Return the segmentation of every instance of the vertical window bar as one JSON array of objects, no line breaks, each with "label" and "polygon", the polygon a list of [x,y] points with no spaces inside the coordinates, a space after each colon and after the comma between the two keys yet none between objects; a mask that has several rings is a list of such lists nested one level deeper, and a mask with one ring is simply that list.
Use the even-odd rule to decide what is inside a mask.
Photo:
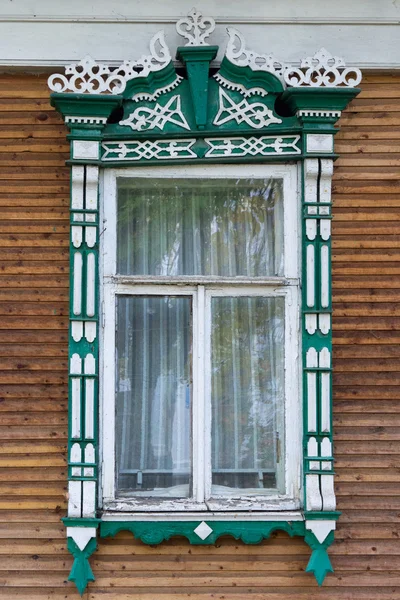
[{"label": "vertical window bar", "polygon": [[[146,448],[148,447],[149,431],[149,417],[148,404],[149,380],[150,376],[149,367],[149,318],[148,314],[149,306],[149,302],[147,298],[143,298],[143,367],[142,390],[142,396],[141,401],[142,405],[141,420],[141,430],[142,434],[141,438],[140,459],[139,463],[141,472],[146,468],[147,458]],[[143,208],[142,226],[143,232],[142,263],[143,273],[148,273],[149,256],[146,252],[146,248],[150,248],[149,239],[149,224],[147,218],[147,201],[144,193],[142,191],[141,197]],[[138,485],[142,485],[142,473],[138,474]],[[130,214],[130,222],[133,221],[133,214]],[[130,207],[130,213],[133,213],[132,209]]]},{"label": "vertical window bar", "polygon": [[[257,339],[257,335],[254,330],[253,325],[252,305],[251,298],[248,298],[248,317],[249,339],[250,370],[251,386],[251,394],[253,398],[257,388],[255,377],[255,364],[254,347],[257,347],[258,342]],[[253,420],[253,468],[258,468],[258,437],[257,420],[255,417]]]},{"label": "vertical window bar", "polygon": [[205,393],[204,384],[205,362],[205,334],[204,330],[206,321],[205,316],[205,287],[199,284],[194,304],[193,325],[193,333],[196,337],[193,344],[193,385],[194,389],[193,418],[193,493],[195,501],[200,502],[204,502],[205,494],[205,478],[206,474],[205,461],[205,446],[208,442],[209,438],[205,441],[204,429],[205,417]]},{"label": "vertical window bar", "polygon": [[[122,472],[124,468],[129,468],[130,442],[128,429],[129,419],[129,412],[130,394],[126,386],[123,392],[124,401],[123,399],[123,416],[122,427],[121,446],[120,469]],[[124,361],[126,357],[130,357],[128,369],[124,369],[125,376],[131,377],[132,369],[131,356],[129,350],[129,333],[128,329],[123,329],[124,345]],[[128,303],[126,303],[125,310],[125,323],[129,323],[129,308]],[[116,308],[115,327],[116,331],[118,331],[118,311]],[[119,368],[118,361],[117,362],[117,368]]]},{"label": "vertical window bar", "polygon": [[[277,375],[276,368],[276,361],[271,359],[270,363],[271,377],[274,386],[275,384]],[[277,423],[277,419],[276,410],[272,411],[273,418],[273,422],[270,427],[273,436],[278,429]],[[272,444],[273,456],[273,463],[276,473],[277,471],[277,443]],[[275,347],[273,342],[274,334],[271,326],[268,333],[270,346],[270,350]],[[270,307],[267,303],[266,309],[268,322],[272,323]],[[275,351],[278,352],[277,348]]]},{"label": "vertical window bar", "polygon": [[[148,440],[148,399],[149,377],[150,377],[148,360],[149,356],[149,334],[148,311],[148,299],[144,297],[143,302],[143,366],[142,389],[142,396],[141,400],[142,404],[141,421],[141,430],[142,434],[141,439],[140,459],[139,463],[141,472],[146,468],[146,451]],[[138,479],[138,485],[139,483],[139,477]]]}]

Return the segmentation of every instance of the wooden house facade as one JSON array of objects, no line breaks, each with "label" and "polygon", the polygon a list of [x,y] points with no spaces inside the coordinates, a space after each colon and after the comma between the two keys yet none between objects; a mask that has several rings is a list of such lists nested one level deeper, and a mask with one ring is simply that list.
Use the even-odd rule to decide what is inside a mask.
[{"label": "wooden house facade", "polygon": [[[397,17],[386,4],[383,16],[361,2],[333,26],[312,2],[304,3],[309,13],[300,25],[289,10],[269,18],[255,1],[252,19],[236,6],[223,11],[210,1],[201,10],[216,19],[216,41],[224,50],[224,26],[251,30],[245,42],[260,54],[274,51],[300,69],[299,59],[310,54],[304,31],[317,51],[321,35],[327,36],[326,46],[344,45],[333,53],[343,55],[350,66],[364,71],[359,93],[349,97],[340,117],[313,115],[314,121],[301,125],[301,135],[329,136],[335,126],[334,149],[298,150],[303,169],[315,161],[333,160],[331,277],[332,307],[332,406],[336,508],[306,506],[307,496],[302,496],[300,527],[308,520],[336,523],[328,551],[333,572],[323,563],[320,586],[306,569],[311,554],[320,548],[303,540],[308,530],[296,530],[296,515],[286,528],[274,528],[257,543],[249,542],[223,528],[213,543],[195,543],[184,526],[165,534],[165,541],[133,535],[128,526],[111,537],[89,537],[78,552],[70,541],[73,527],[101,530],[101,503],[96,499],[93,514],[71,512],[71,479],[86,482],[103,462],[97,459],[71,461],[71,374],[71,359],[78,352],[71,342],[71,321],[75,321],[72,271],[76,273],[71,238],[71,191],[76,183],[72,170],[84,168],[84,187],[98,158],[74,156],[71,143],[106,142],[92,125],[77,134],[74,124],[87,126],[94,109],[64,108],[72,90],[48,89],[48,78],[63,71],[63,65],[77,61],[89,52],[102,62],[139,57],[161,22],[173,52],[184,43],[176,43],[175,22],[192,7],[176,1],[170,12],[157,6],[138,9],[141,17],[125,15],[121,46],[132,45],[129,55],[116,49],[120,18],[110,13],[96,24],[96,15],[86,16],[76,7],[75,17],[54,15],[43,1],[39,20],[25,7],[25,12],[5,15],[3,24],[20,34],[29,25],[36,40],[27,41],[20,54],[5,33],[6,47],[0,82],[0,204],[0,299],[1,321],[0,467],[1,597],[5,600],[73,600],[81,595],[89,600],[218,599],[257,600],[262,599],[396,600],[400,594],[399,381],[398,258],[399,241],[400,89],[400,53],[395,51]],[[272,81],[249,80],[228,69],[222,76],[240,77],[233,82],[247,90],[261,86],[266,95],[243,96],[248,105],[263,101],[275,119],[294,119],[294,113],[275,113],[269,102],[278,92]],[[294,49],[284,52],[276,35],[277,52],[264,38],[275,26],[293,36]],[[53,61],[45,42],[42,49],[38,38],[44,31],[64,33]],[[190,118],[181,111],[191,133],[202,130],[201,107]],[[284,131],[263,121],[269,135],[288,136],[298,131],[293,123]],[[201,56],[214,76],[225,58]],[[178,66],[176,73],[190,86],[190,71]],[[338,105],[330,99],[320,111],[339,112]],[[375,61],[369,55],[373,32],[378,45]],[[309,475],[314,465],[302,461],[302,475]],[[168,518],[153,522],[153,532],[158,532]],[[154,95],[155,89],[135,89],[132,93]],[[255,522],[238,509],[241,523]],[[202,521],[214,528],[212,520],[196,518],[194,528]],[[107,139],[120,142],[117,129]],[[315,104],[297,110],[317,111]],[[181,48],[181,63],[190,63]],[[97,244],[104,231],[99,223]],[[304,369],[307,365],[307,347],[303,356]],[[312,309],[323,315],[324,306]],[[92,320],[86,305],[86,321]],[[327,453],[316,456],[329,461]],[[316,186],[324,175],[320,169]],[[108,351],[100,344],[100,355]],[[65,119],[71,115],[82,122]],[[257,164],[269,164],[268,157]]]}]

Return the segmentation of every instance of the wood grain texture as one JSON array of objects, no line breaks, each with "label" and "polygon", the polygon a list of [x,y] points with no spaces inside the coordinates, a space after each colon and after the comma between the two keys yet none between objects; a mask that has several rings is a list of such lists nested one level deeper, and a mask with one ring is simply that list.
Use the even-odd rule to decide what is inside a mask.
[{"label": "wood grain texture", "polygon": [[[127,533],[100,542],[98,551],[91,560],[97,579],[85,592],[85,600],[223,600],[319,600],[400,600],[400,361],[400,76],[383,75],[368,75],[361,94],[343,115],[336,140],[339,157],[334,174],[333,266],[334,318],[334,416],[338,507],[343,513],[338,525],[337,538],[330,552],[335,571],[319,589],[312,577],[304,572],[310,552],[304,542],[279,533],[261,545],[247,546],[225,537],[214,546],[191,547],[185,540],[175,539],[156,547],[146,546]],[[45,76],[4,74],[0,76],[0,361],[0,581],[2,600],[78,600],[77,590],[66,580],[73,560],[67,551],[61,517],[65,514],[66,498],[68,267],[68,216],[69,194],[66,131],[60,118],[49,105]]]}]

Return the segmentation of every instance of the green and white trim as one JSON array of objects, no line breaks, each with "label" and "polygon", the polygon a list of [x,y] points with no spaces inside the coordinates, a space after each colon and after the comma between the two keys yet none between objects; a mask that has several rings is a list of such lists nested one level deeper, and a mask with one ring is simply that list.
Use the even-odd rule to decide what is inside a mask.
[{"label": "green and white trim", "polygon": [[[334,489],[332,424],[331,337],[331,180],[333,171],[335,123],[350,100],[359,93],[360,71],[347,68],[342,60],[322,50],[295,68],[265,54],[259,55],[247,49],[242,34],[230,28],[228,47],[217,74],[210,77],[209,66],[219,49],[205,42],[214,29],[214,20],[194,11],[177,23],[177,31],[189,41],[176,51],[187,72],[187,80],[177,74],[161,31],[150,42],[150,54],[136,61],[126,61],[116,68],[96,63],[89,57],[50,78],[51,102],[62,115],[70,131],[71,149],[71,253],[69,433],[68,455],[69,493],[67,524],[68,546],[75,559],[70,576],[81,593],[94,576],[87,561],[96,548],[96,534],[106,538],[126,529],[146,543],[155,544],[176,535],[184,535],[193,544],[213,544],[219,536],[229,534],[246,543],[258,543],[278,529],[305,539],[313,551],[306,570],[314,573],[319,585],[332,569],[326,550],[332,542],[337,516]],[[99,339],[99,182],[102,169],[132,166],[240,163],[280,163],[284,161],[299,164],[302,193],[302,350],[303,379],[299,397],[303,403],[303,502],[301,511],[235,515],[212,513],[203,516],[192,513],[150,515],[102,513],[97,497],[100,470],[98,409]]]}]

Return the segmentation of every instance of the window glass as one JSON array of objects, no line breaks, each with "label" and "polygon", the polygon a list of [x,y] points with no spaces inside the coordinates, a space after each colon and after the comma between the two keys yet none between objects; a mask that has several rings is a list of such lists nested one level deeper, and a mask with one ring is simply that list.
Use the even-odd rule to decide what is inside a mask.
[{"label": "window glass", "polygon": [[117,261],[117,272],[121,274],[164,276],[198,275],[221,276],[278,276],[283,274],[283,224],[282,179],[178,179],[118,178]]},{"label": "window glass", "polygon": [[[112,277],[104,283],[109,290],[105,307],[106,331],[112,330],[109,346],[115,347],[115,356],[105,357],[105,373],[115,359],[115,370],[110,380],[108,396],[115,390],[115,404],[111,410],[116,419],[109,445],[115,449],[113,472],[107,471],[106,483],[109,487],[105,497],[118,498],[119,507],[146,506],[150,510],[170,510],[173,504],[161,500],[175,500],[173,508],[223,510],[234,498],[238,498],[259,510],[270,500],[278,503],[293,487],[293,469],[286,472],[288,441],[285,437],[285,407],[291,398],[285,367],[293,368],[293,355],[284,343],[294,323],[296,306],[290,299],[297,282],[283,282],[284,268],[284,219],[291,219],[294,213],[284,207],[283,191],[285,176],[263,168],[254,171],[229,169],[225,178],[214,177],[219,171],[204,169],[204,178],[182,166],[181,176],[173,179],[165,176],[147,177],[148,173],[116,176],[116,191],[104,213],[116,209],[117,221],[116,261],[111,272],[125,277]],[[291,273],[291,255],[285,257],[286,270]],[[274,277],[273,281],[261,281],[257,278]],[[106,230],[106,242],[112,233]]]},{"label": "window glass", "polygon": [[251,492],[259,494],[272,489],[284,491],[283,471],[281,467],[284,459],[283,437],[284,401],[284,299],[280,297],[216,297],[212,298],[211,350],[212,454],[212,495],[229,493],[238,488],[245,494]]},{"label": "window glass", "polygon": [[185,497],[189,495],[191,452],[190,448],[191,416],[190,360],[191,356],[191,301],[190,297],[158,296],[119,296],[117,302],[116,353],[116,451],[117,490],[120,494],[130,489],[137,495],[156,496]]}]

